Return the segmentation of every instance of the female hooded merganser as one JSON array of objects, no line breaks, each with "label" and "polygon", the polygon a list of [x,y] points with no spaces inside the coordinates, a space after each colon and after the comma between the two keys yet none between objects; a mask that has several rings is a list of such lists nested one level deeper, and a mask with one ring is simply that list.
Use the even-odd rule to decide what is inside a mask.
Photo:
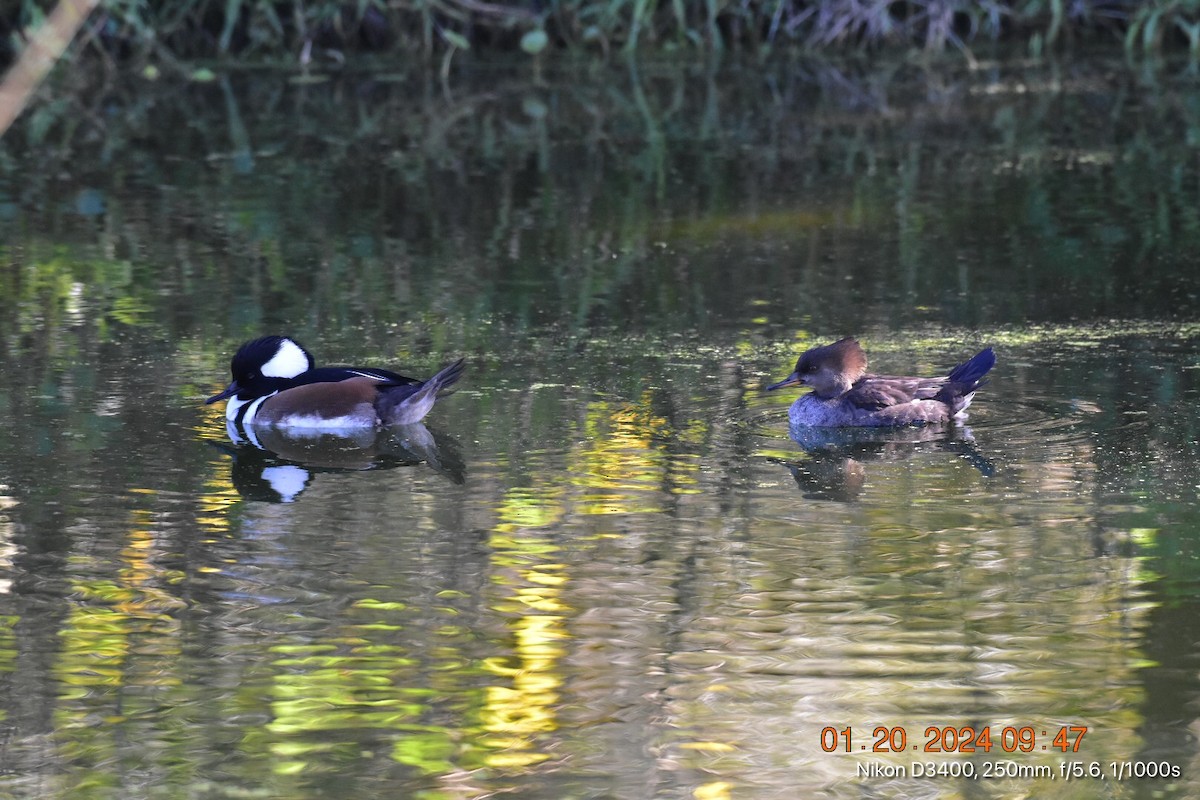
[{"label": "female hooded merganser", "polygon": [[445,367],[427,381],[409,378],[384,369],[342,366],[315,368],[312,356],[296,340],[283,336],[266,336],[243,344],[231,360],[232,381],[225,390],[207,399],[207,405],[228,398],[226,417],[230,426],[270,426],[282,428],[332,431],[416,423],[428,413],[439,394],[457,381],[462,373],[464,362],[460,359]]},{"label": "female hooded merganser", "polygon": [[928,378],[866,374],[867,359],[858,342],[848,337],[829,345],[810,349],[800,356],[794,372],[782,381],[766,387],[770,390],[801,384],[813,387],[813,391],[797,399],[789,409],[789,421],[793,426],[812,427],[891,427],[918,424],[937,424],[960,418],[972,401],[974,392],[987,382],[983,377],[995,364],[995,354],[991,348],[984,349],[945,376]]}]

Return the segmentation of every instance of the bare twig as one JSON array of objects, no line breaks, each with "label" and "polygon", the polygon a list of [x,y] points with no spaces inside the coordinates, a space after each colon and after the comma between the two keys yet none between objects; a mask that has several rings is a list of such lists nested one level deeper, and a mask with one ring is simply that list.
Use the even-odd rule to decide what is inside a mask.
[{"label": "bare twig", "polygon": [[99,0],[61,0],[42,26],[37,30],[17,61],[0,84],[0,136],[6,131],[25,108],[29,99],[61,56]]}]

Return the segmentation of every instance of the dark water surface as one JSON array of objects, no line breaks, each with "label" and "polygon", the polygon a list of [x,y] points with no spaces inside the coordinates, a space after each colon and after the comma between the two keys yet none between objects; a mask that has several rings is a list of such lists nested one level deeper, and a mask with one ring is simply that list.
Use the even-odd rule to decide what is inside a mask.
[{"label": "dark water surface", "polygon": [[[0,141],[0,405],[9,424],[0,429],[0,795],[21,798],[1052,798],[1200,797],[1200,313],[1200,93],[1192,79],[1109,64],[843,69],[795,64],[770,70],[605,69],[531,79],[523,70],[470,65],[447,86],[403,73],[350,73],[319,84],[271,74],[236,74],[207,85],[103,85],[41,105]],[[221,407],[202,403],[228,381],[227,360],[240,341],[267,332],[294,333],[324,362],[378,364],[423,377],[458,355],[469,364],[460,388],[419,427],[360,442],[271,441],[272,453],[228,441]],[[880,372],[937,374],[990,343],[1000,360],[965,429],[788,436],[788,393],[763,393],[806,346],[857,333]]]}]

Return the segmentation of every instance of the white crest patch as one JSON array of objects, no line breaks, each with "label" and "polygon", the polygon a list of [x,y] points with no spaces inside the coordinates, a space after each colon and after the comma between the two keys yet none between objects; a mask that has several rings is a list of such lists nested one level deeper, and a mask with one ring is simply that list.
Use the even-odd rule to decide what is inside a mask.
[{"label": "white crest patch", "polygon": [[261,374],[268,377],[293,378],[307,371],[310,367],[310,363],[307,353],[293,341],[285,338],[281,342],[277,351],[273,357],[262,366]]}]

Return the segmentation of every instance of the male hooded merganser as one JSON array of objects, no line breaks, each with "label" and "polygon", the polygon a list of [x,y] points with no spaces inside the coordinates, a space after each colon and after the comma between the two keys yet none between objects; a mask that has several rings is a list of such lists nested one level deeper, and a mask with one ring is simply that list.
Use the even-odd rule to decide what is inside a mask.
[{"label": "male hooded merganser", "polygon": [[225,390],[207,399],[207,405],[228,398],[226,416],[230,426],[259,426],[328,431],[417,423],[430,411],[439,393],[459,380],[464,364],[462,358],[445,367],[426,382],[406,377],[384,369],[342,366],[315,368],[312,356],[294,339],[283,336],[267,336],[244,343],[231,360],[232,381]]},{"label": "male hooded merganser", "polygon": [[849,337],[828,345],[811,349],[801,355],[792,374],[782,381],[766,387],[770,390],[801,384],[813,387],[813,391],[797,399],[789,409],[789,421],[793,426],[816,427],[891,427],[918,424],[937,424],[960,418],[973,399],[973,393],[987,382],[983,377],[995,364],[995,354],[991,348],[984,349],[945,376],[928,378],[866,374],[867,359],[858,342]]}]

